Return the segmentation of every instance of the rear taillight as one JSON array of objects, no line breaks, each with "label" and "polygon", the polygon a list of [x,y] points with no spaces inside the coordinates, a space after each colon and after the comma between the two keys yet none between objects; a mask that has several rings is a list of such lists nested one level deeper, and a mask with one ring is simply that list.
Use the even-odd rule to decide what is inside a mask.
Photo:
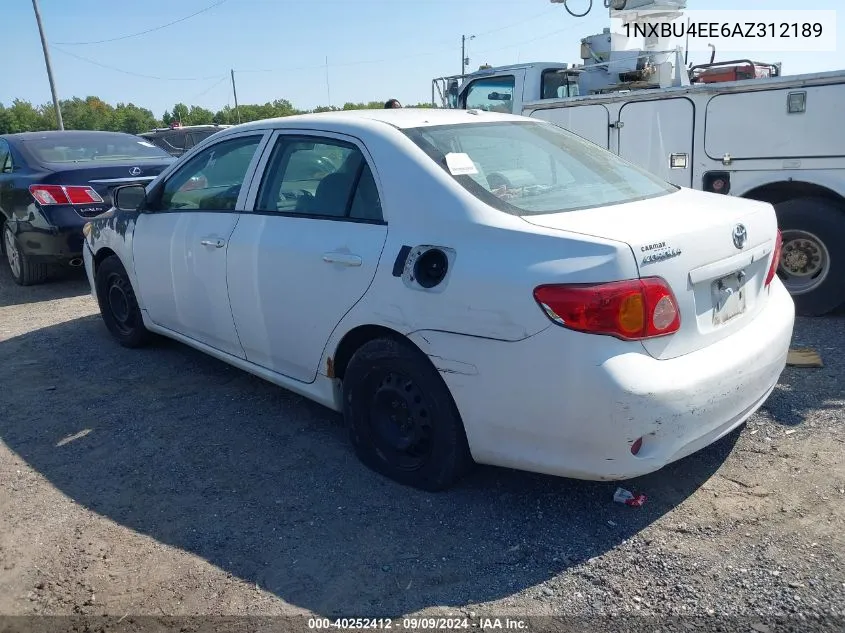
[{"label": "rear taillight", "polygon": [[772,260],[765,281],[765,286],[769,286],[776,274],[780,262],[782,251],[782,236],[780,230],[778,230],[776,235],[775,244],[773,251]]},{"label": "rear taillight", "polygon": [[37,202],[42,206],[55,205],[78,205],[102,203],[103,199],[92,187],[86,186],[39,185],[30,185],[29,191]]},{"label": "rear taillight", "polygon": [[583,332],[613,336],[625,340],[638,340],[668,335],[680,329],[680,314],[676,300],[671,290],[662,278],[653,277],[640,279],[591,285],[543,285],[534,290],[535,299],[550,319],[561,326]]}]

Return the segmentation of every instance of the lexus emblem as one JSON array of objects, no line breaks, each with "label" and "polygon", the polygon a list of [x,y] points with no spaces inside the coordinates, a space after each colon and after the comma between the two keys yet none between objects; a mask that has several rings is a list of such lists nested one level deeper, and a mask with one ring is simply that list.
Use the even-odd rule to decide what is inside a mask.
[{"label": "lexus emblem", "polygon": [[732,235],[733,242],[736,248],[741,250],[745,246],[747,239],[747,232],[746,228],[743,224],[739,224],[734,227]]},{"label": "lexus emblem", "polygon": [[129,172],[131,176],[137,176],[141,175],[142,171],[141,168],[136,166],[137,167],[134,167],[130,168]]}]

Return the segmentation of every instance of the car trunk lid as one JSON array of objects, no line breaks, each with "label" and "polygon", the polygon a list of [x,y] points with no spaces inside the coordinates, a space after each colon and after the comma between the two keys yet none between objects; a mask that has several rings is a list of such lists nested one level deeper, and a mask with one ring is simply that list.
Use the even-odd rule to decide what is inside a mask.
[{"label": "car trunk lid", "polygon": [[681,328],[673,335],[642,341],[646,351],[655,358],[668,359],[696,351],[736,332],[752,321],[765,304],[768,293],[765,284],[777,232],[777,219],[770,204],[683,189],[676,193],[620,205],[562,213],[522,217],[526,221],[535,225],[624,242],[632,249],[641,277],[659,276],[668,283],[676,297],[681,315]]},{"label": "car trunk lid", "polygon": [[45,184],[78,185],[89,185],[104,199],[102,203],[75,205],[75,209],[82,217],[93,217],[107,211],[112,205],[112,194],[115,187],[131,184],[141,184],[146,186],[173,161],[164,160],[160,161],[141,160],[136,162],[90,162],[83,165],[76,164],[72,166],[50,164],[54,171]]}]

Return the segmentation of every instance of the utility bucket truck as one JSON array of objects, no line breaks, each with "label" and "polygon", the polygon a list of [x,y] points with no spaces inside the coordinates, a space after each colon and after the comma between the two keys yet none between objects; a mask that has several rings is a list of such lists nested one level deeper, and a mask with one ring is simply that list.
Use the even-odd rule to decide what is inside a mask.
[{"label": "utility bucket truck", "polygon": [[[668,41],[650,35],[649,24],[670,22],[683,15],[687,0],[613,0],[609,16],[622,20],[626,34],[646,34],[638,39],[608,30],[581,40],[581,64],[531,63],[483,68],[470,74],[433,79],[432,102],[437,107],[516,113],[553,122],[679,186],[770,202],[775,206],[783,238],[783,252],[778,272],[802,315],[824,315],[845,304],[845,132],[840,111],[845,104],[845,70],[783,77],[780,65],[749,60],[715,61],[715,48],[709,64],[687,67],[682,48],[666,49]],[[613,8],[614,4],[626,4],[622,12]]]}]

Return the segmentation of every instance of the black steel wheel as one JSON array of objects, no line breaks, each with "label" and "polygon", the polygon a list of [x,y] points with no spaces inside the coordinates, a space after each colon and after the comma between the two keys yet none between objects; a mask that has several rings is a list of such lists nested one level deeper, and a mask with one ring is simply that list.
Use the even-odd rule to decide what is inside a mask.
[{"label": "black steel wheel", "polygon": [[429,491],[447,489],[461,477],[472,463],[462,422],[449,390],[437,371],[423,354],[408,343],[385,338],[367,342],[354,354],[346,370],[343,381],[344,415],[352,444],[358,457],[366,466],[402,484]]},{"label": "black steel wheel", "polygon": [[131,348],[140,347],[148,342],[150,334],[144,325],[140,310],[128,276],[118,257],[110,256],[100,263],[96,272],[95,280],[98,303],[103,321],[112,335],[121,345]]}]

